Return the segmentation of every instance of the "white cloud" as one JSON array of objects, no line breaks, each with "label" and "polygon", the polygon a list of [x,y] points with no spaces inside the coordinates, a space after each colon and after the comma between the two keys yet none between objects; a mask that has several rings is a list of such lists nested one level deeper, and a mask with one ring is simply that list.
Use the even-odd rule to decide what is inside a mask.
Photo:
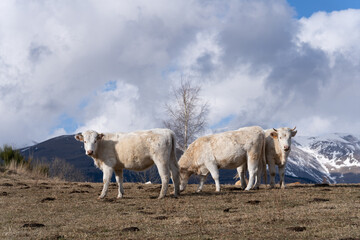
[{"label": "white cloud", "polygon": [[101,89],[92,97],[80,116],[77,117],[86,119],[83,125],[78,128],[75,132],[80,132],[91,129],[101,132],[128,131],[144,128],[148,128],[151,122],[145,114],[145,116],[138,110],[137,106],[139,98],[138,88],[136,86],[119,81],[117,81],[115,87],[108,89]]},{"label": "white cloud", "polygon": [[360,37],[360,33],[358,30],[360,27],[360,9],[347,9],[349,10],[335,11],[330,13],[322,12],[318,12],[307,18],[303,18],[299,20],[301,27],[298,36],[300,43],[309,43],[312,47],[320,49],[329,54],[332,58],[336,58],[338,54],[340,54],[353,61],[360,61],[360,45],[358,44]]},{"label": "white cloud", "polygon": [[[130,131],[144,128],[161,127],[164,114],[162,107],[170,96],[171,85],[179,83],[182,74],[190,77],[196,82],[203,85],[202,95],[211,105],[209,125],[226,124],[229,129],[251,124],[261,125],[266,128],[298,125],[299,134],[315,132],[349,130],[344,125],[360,117],[353,104],[359,101],[360,75],[359,65],[360,48],[356,41],[359,37],[359,10],[346,10],[329,14],[321,13],[299,20],[295,19],[293,9],[284,1],[236,1],[172,1],[170,5],[166,0],[150,1],[95,1],[0,1],[0,8],[0,140],[0,144],[7,143],[19,146],[46,139],[54,134],[68,134],[90,128],[100,131]],[[66,116],[78,126],[68,129],[62,121],[62,116]],[[104,86],[110,82],[117,83],[106,90]],[[356,126],[356,131],[360,132],[360,126]],[[318,127],[311,127],[314,121]]]},{"label": "white cloud", "polygon": [[65,129],[63,128],[59,128],[55,129],[51,135],[49,137],[51,138],[63,135],[66,135],[67,133]]},{"label": "white cloud", "polygon": [[334,130],[333,128],[332,130],[333,123],[337,120],[335,119],[330,119],[327,117],[324,118],[319,116],[312,116],[310,117],[306,117],[297,122],[297,129],[301,129],[301,135],[309,136],[313,136],[320,135],[326,133],[333,132]]},{"label": "white cloud", "polygon": [[204,31],[196,34],[196,39],[187,46],[183,50],[181,55],[178,60],[178,66],[184,71],[191,75],[197,75],[212,72],[214,67],[221,67],[222,63],[220,59],[223,55],[223,51],[221,47],[218,42],[218,33],[212,32],[214,33]]},{"label": "white cloud", "polygon": [[[208,99],[208,102],[211,107],[211,111],[209,115],[209,126],[215,125],[224,119],[230,116],[239,116],[248,111],[254,107],[254,101],[259,98],[263,97],[265,93],[264,81],[269,72],[265,70],[254,73],[251,73],[251,69],[249,65],[245,65],[232,69],[231,73],[226,71],[227,70],[219,71],[214,77],[213,81],[209,81],[204,84],[202,93],[205,99]],[[221,81],[217,81],[214,79],[221,79]]]}]

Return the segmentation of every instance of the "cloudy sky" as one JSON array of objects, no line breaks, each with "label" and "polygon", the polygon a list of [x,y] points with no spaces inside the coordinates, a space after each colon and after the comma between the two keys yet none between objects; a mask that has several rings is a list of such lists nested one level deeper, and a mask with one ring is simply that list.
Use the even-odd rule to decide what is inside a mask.
[{"label": "cloudy sky", "polygon": [[188,1],[178,0],[130,1],[103,0],[19,1],[1,0],[0,5],[0,144],[9,144],[19,147],[42,141],[55,136],[74,133],[87,129],[102,131],[126,131],[162,127],[162,121],[166,116],[163,106],[171,97],[171,88],[178,85],[183,75],[202,86],[201,97],[210,104],[208,132],[224,129],[230,130],[249,125],[259,125],[265,128],[297,125],[299,135],[316,135],[334,132],[344,132],[360,134],[360,49],[360,2],[356,0],[300,0],[270,0]]}]

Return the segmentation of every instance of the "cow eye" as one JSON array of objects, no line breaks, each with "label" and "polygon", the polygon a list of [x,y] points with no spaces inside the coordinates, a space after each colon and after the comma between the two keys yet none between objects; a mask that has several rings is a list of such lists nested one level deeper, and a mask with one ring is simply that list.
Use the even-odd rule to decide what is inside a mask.
[{"label": "cow eye", "polygon": [[86,141],[83,142],[86,143]]},{"label": "cow eye", "polygon": [[95,139],[94,143],[98,142],[96,141]]}]

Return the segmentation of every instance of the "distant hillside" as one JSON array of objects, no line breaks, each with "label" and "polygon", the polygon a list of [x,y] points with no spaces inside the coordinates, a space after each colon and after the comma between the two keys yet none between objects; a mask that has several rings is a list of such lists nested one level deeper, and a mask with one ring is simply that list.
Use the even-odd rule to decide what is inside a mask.
[{"label": "distant hillside", "polygon": [[[323,181],[324,177],[331,183],[360,183],[360,139],[350,134],[329,134],[331,135],[316,137],[294,137],[285,177],[286,182],[314,183]],[[25,156],[31,156],[46,162],[50,162],[57,158],[63,159],[81,171],[86,177],[86,181],[102,182],[102,172],[94,166],[92,159],[85,154],[82,143],[75,140],[73,135],[66,135],[53,138],[26,148],[20,149],[21,153]],[[159,178],[155,167],[144,173],[138,173],[130,171],[124,171],[124,181],[129,182],[143,182],[151,180],[153,182],[159,182]],[[236,170],[220,170],[220,180],[222,184],[233,184],[235,181]],[[179,159],[182,153],[179,149],[177,154]],[[192,178],[191,182],[196,182],[196,178]],[[207,181],[212,181],[210,176]]]}]

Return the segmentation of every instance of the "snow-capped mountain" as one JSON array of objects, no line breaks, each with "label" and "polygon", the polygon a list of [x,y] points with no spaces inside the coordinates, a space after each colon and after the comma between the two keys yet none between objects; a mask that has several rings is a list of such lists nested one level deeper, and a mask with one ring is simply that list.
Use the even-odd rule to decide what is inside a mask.
[{"label": "snow-capped mountain", "polygon": [[335,133],[316,137],[305,137],[297,136],[293,139],[292,150],[289,156],[286,174],[294,177],[310,175],[306,177],[314,180],[321,183],[324,179],[331,183],[344,183],[349,182],[356,183],[360,182],[360,137],[354,135]]}]

